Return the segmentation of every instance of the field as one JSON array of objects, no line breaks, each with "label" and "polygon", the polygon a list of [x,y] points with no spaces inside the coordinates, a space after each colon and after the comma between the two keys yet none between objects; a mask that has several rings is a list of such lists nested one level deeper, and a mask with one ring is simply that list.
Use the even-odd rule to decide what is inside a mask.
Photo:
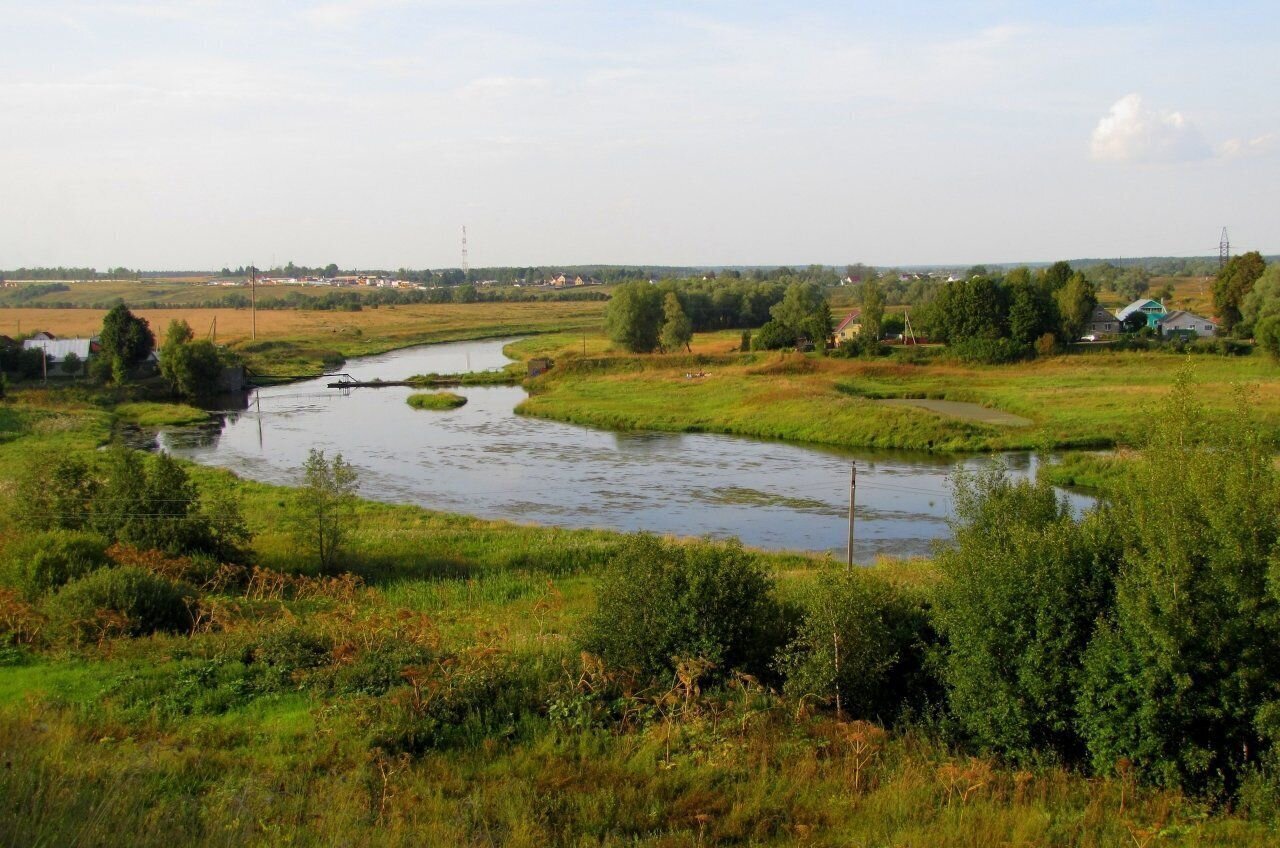
[{"label": "field", "polygon": [[[519,335],[577,328],[598,328],[602,320],[604,302],[554,302],[534,303],[491,303],[391,306],[352,312],[284,310],[258,311],[256,341],[251,340],[252,322],[250,310],[187,308],[137,310],[159,337],[171,320],[186,320],[201,338],[216,330],[216,339],[242,353],[251,369],[262,375],[316,375],[327,365],[339,364],[344,357],[377,353],[414,344],[509,335]],[[86,336],[99,331],[105,310],[89,309],[0,308],[0,331],[11,333],[47,330],[59,336]]]},{"label": "field", "polygon": [[[519,408],[522,413],[614,429],[644,429],[686,432],[717,432],[845,446],[957,451],[1057,448],[1101,448],[1133,444],[1141,439],[1147,409],[1187,367],[1203,398],[1215,410],[1228,408],[1239,385],[1257,402],[1267,434],[1280,445],[1280,371],[1267,357],[1188,356],[1165,352],[1112,352],[1100,349],[1003,366],[968,366],[939,359],[909,360],[910,350],[898,349],[892,357],[853,360],[781,353],[735,353],[738,334],[722,333],[696,337],[693,355],[616,356],[601,338],[594,339],[582,357],[580,340],[551,334],[513,347],[512,352],[524,356],[550,352],[557,357],[558,368],[530,383],[531,397]],[[1031,421],[1029,426],[999,426],[979,419],[887,404],[883,400],[919,398],[974,404]]]},{"label": "field", "polygon": [[[1090,778],[1048,763],[1020,769],[943,742],[928,728],[890,730],[837,720],[828,710],[802,709],[750,678],[696,692],[676,681],[604,698],[614,684],[577,649],[577,624],[594,603],[595,575],[624,537],[606,532],[541,529],[366,502],[359,504],[347,573],[320,578],[280,525],[290,490],[240,481],[212,469],[192,468],[198,483],[233,487],[255,534],[251,579],[209,578],[200,603],[210,613],[188,634],[104,638],[79,645],[33,638],[0,648],[0,844],[29,845],[315,845],[703,846],[708,845],[1112,846],[1126,844],[1269,845],[1275,834],[1264,825],[1208,808],[1177,793],[1136,786],[1122,775]],[[49,451],[87,451],[110,434],[110,400],[72,390],[48,394],[26,391],[1,406],[0,478],[5,481]],[[761,555],[785,594],[793,593],[824,564],[804,556]],[[872,577],[925,593],[933,580],[928,562],[883,563]],[[38,612],[9,594],[0,610],[0,625],[29,635],[43,626]],[[164,574],[192,574],[197,564],[118,549],[112,556]]]}]

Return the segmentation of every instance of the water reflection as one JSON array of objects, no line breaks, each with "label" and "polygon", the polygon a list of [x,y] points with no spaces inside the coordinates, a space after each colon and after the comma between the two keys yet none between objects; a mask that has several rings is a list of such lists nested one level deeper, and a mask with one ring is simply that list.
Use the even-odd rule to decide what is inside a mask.
[{"label": "water reflection", "polygon": [[[643,530],[686,536],[736,537],[755,547],[842,552],[845,543],[849,466],[855,460],[859,467],[858,560],[867,562],[878,554],[913,555],[928,553],[932,540],[947,536],[948,478],[957,461],[936,456],[885,452],[852,452],[705,434],[615,433],[514,415],[513,408],[525,395],[519,387],[468,387],[455,390],[469,398],[467,406],[448,412],[415,411],[404,402],[411,389],[396,387],[342,391],[326,389],[324,379],[258,390],[246,405],[210,427],[165,432],[161,437],[163,448],[202,463],[227,467],[250,479],[293,484],[310,448],[339,452],[361,469],[362,492],[366,497],[488,517],[564,526]],[[397,379],[420,373],[499,368],[507,361],[500,351],[508,339],[422,347],[351,361],[342,370],[358,379]],[[1034,472],[1034,457],[1014,454],[1004,460],[1021,474]],[[961,464],[977,467],[993,460],[970,457]]]}]

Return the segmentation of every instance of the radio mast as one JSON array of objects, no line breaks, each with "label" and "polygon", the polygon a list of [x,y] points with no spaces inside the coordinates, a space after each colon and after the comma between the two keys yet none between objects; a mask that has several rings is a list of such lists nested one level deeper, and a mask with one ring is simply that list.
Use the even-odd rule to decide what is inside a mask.
[{"label": "radio mast", "polygon": [[461,252],[461,267],[464,277],[464,282],[469,269],[466,226],[464,224],[462,227]]}]

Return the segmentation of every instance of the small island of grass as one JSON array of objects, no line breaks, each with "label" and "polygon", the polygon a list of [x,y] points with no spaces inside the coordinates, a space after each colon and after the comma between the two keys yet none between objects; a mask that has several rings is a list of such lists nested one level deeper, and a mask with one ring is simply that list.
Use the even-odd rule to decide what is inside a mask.
[{"label": "small island of grass", "polygon": [[118,405],[114,410],[121,420],[143,427],[183,426],[201,423],[209,419],[209,412],[185,404],[175,403],[135,402]]},{"label": "small island of grass", "polygon": [[415,409],[428,410],[449,410],[458,408],[466,404],[467,398],[463,396],[448,392],[424,392],[410,395],[407,399],[408,404]]}]

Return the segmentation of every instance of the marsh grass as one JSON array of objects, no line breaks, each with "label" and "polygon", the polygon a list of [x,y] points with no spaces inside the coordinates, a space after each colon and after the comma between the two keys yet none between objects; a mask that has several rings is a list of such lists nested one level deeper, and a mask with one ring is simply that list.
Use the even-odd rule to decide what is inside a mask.
[{"label": "marsh grass", "polygon": [[406,401],[413,409],[442,411],[455,409],[467,404],[467,397],[449,392],[425,392],[410,394]]},{"label": "marsh grass", "polygon": [[[852,447],[955,451],[1105,448],[1137,444],[1150,419],[1152,403],[1169,389],[1188,357],[1162,351],[1092,351],[1003,366],[970,366],[932,359],[916,364],[902,356],[873,360],[849,360],[794,354],[705,354],[699,357],[629,356],[611,355],[572,359],[527,384],[532,395],[517,408],[520,413],[612,429],[726,433]],[[1258,400],[1259,420],[1269,439],[1280,445],[1280,377],[1262,356],[1192,358],[1197,391],[1212,412],[1229,409],[1237,385],[1247,385]],[[895,408],[875,402],[887,398],[925,398],[971,403],[1031,420],[1031,426],[1015,427],[971,421],[929,410]],[[696,363],[708,376],[689,380],[687,373]]]}]

